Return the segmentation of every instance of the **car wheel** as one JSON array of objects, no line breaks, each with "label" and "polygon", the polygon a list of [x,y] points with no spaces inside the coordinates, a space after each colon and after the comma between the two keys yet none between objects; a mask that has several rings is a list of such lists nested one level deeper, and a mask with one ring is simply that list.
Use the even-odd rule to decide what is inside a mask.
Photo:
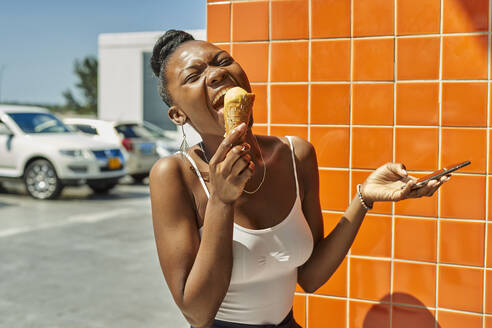
[{"label": "car wheel", "polygon": [[145,178],[148,177],[148,173],[141,173],[139,174],[133,174],[131,175],[135,182],[140,183],[142,183]]},{"label": "car wheel", "polygon": [[0,181],[0,193],[7,193],[7,190],[6,189]]},{"label": "car wheel", "polygon": [[94,193],[101,194],[107,193],[111,190],[116,186],[116,183],[101,183],[97,184],[89,184],[89,186],[93,191]]},{"label": "car wheel", "polygon": [[24,173],[24,181],[28,194],[36,199],[53,199],[59,196],[63,188],[63,186],[60,180],[57,176],[56,172],[52,164],[48,161],[44,159],[38,159],[29,164]]}]

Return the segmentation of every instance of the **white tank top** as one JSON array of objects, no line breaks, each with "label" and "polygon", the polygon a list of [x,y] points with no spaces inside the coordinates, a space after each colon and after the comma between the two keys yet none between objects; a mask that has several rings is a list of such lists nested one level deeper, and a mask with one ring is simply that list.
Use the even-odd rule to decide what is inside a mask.
[{"label": "white tank top", "polygon": [[[258,230],[245,228],[235,223],[233,233],[233,265],[230,285],[222,303],[216,315],[216,319],[231,322],[249,324],[278,324],[284,319],[291,309],[297,280],[297,268],[307,261],[313,251],[313,240],[311,231],[303,213],[299,192],[293,146],[291,137],[287,137],[291,147],[294,176],[296,184],[296,198],[290,212],[284,220],[272,227]],[[183,153],[193,166],[208,197],[209,192],[203,179],[193,159],[188,154]]]}]

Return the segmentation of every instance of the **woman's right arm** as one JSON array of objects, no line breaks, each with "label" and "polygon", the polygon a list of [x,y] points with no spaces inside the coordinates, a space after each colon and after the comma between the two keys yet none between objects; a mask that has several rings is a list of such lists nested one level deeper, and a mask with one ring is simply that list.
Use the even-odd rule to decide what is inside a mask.
[{"label": "woman's right arm", "polygon": [[240,195],[245,184],[253,172],[248,166],[248,156],[238,151],[241,147],[234,147],[232,152],[227,145],[234,142],[234,137],[227,137],[210,162],[210,175],[213,186],[206,208],[201,239],[198,230],[193,201],[186,187],[180,166],[180,158],[170,157],[159,161],[152,170],[150,176],[150,185],[154,231],[159,259],[164,276],[175,301],[190,324],[197,327],[206,326],[212,322],[229,286],[232,269],[232,243],[234,202]]}]

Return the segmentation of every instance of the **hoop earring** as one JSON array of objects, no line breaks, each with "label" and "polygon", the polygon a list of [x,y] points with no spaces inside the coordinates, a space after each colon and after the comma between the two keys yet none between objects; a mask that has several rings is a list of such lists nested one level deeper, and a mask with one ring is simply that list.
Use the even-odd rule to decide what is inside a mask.
[{"label": "hoop earring", "polygon": [[182,154],[186,151],[189,146],[186,139],[186,135],[184,131],[184,125],[185,124],[181,125],[182,136],[182,140],[179,150],[180,148],[180,153]]}]

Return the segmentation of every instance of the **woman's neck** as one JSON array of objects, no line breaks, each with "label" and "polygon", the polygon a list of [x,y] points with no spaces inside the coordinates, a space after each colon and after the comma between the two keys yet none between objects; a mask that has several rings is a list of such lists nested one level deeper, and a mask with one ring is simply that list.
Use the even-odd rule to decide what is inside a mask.
[{"label": "woman's neck", "polygon": [[[224,138],[220,136],[214,135],[202,135],[202,145],[205,152],[205,160],[208,162],[216,152],[220,144],[223,142]],[[261,155],[258,142],[255,137],[249,128],[245,136],[245,142],[251,146],[250,154],[255,165],[258,166],[258,162]],[[263,163],[260,164],[263,165]]]}]

